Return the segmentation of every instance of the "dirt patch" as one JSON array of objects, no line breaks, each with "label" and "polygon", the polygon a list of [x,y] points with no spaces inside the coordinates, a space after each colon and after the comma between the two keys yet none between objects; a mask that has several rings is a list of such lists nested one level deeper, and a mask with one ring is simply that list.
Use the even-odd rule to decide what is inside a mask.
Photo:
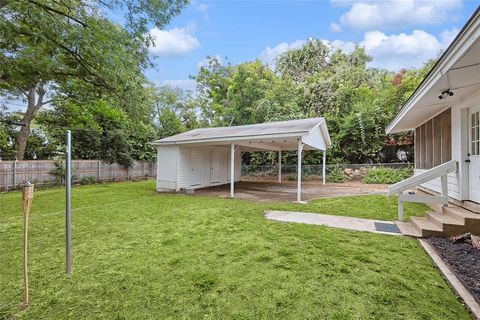
[{"label": "dirt patch", "polygon": [[464,283],[470,290],[475,298],[480,304],[480,250],[474,248],[471,244],[463,242],[453,243],[447,238],[433,237],[429,239],[429,241],[443,259],[457,274]]}]

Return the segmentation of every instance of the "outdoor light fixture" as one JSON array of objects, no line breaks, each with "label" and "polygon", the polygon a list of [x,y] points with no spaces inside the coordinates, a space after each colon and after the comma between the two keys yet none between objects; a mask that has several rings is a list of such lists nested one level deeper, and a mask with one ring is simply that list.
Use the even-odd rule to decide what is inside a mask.
[{"label": "outdoor light fixture", "polygon": [[438,98],[441,100],[445,99],[454,95],[454,93],[448,89],[444,91],[439,96]]}]

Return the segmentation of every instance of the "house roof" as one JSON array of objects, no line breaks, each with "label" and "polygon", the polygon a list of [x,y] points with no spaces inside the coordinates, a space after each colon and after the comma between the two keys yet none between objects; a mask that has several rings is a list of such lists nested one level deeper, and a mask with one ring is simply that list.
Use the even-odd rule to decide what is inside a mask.
[{"label": "house roof", "polygon": [[[261,145],[265,146],[265,150],[276,149],[287,150],[296,149],[298,139],[304,137],[305,143],[308,144],[306,137],[313,135],[318,137],[323,140],[324,148],[329,148],[331,143],[324,117],[264,123],[238,126],[206,128],[196,129],[183,133],[168,137],[152,142],[152,144],[157,145],[192,144],[229,144],[235,142],[239,145],[243,144],[245,148],[252,145],[251,149],[262,149]],[[318,150],[318,146],[310,146]]]},{"label": "house roof", "polygon": [[[412,130],[421,125],[435,116],[454,105],[459,101],[467,97],[480,90],[480,82],[477,75],[480,74],[480,5],[449,46],[444,52],[390,124],[386,128],[386,133],[393,133]],[[439,96],[448,89],[455,94],[445,99],[439,99]]]}]

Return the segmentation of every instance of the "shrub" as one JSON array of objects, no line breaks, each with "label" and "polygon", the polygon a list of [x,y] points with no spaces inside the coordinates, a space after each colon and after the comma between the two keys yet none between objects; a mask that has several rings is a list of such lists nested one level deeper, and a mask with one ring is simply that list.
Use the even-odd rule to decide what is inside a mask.
[{"label": "shrub", "polygon": [[64,181],[66,173],[66,169],[64,163],[59,161],[58,161],[54,163],[55,167],[54,169],[50,171],[50,175],[51,174],[55,176],[55,184],[62,185],[63,185],[65,181]]},{"label": "shrub", "polygon": [[82,178],[81,177],[80,184],[85,185],[93,184],[97,183],[97,179],[94,177],[90,176],[86,176]]},{"label": "shrub", "polygon": [[378,168],[373,168],[368,170],[366,174],[363,178],[363,182],[369,184],[393,184],[403,180],[411,176],[412,174],[412,168],[397,169],[380,167]]},{"label": "shrub", "polygon": [[333,183],[341,183],[345,182],[345,176],[343,170],[339,167],[337,167],[332,170],[329,173],[326,177],[326,182]]}]

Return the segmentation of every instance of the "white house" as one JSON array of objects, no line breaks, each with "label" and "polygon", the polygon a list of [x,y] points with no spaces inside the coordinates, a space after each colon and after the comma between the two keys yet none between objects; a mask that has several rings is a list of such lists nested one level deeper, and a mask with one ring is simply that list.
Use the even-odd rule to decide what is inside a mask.
[{"label": "white house", "polygon": [[[230,183],[231,198],[234,196],[234,182],[240,181],[241,159],[242,152],[259,151],[278,151],[279,167],[278,179],[281,183],[281,152],[288,150],[298,150],[298,176],[301,177],[301,164],[302,150],[323,150],[324,172],[325,174],[325,150],[331,146],[331,142],[325,120],[321,118],[316,118],[227,127],[207,128],[193,130],[152,142],[157,148],[157,191],[177,191],[207,187]],[[297,201],[301,202],[301,179],[298,179]]]},{"label": "white house", "polygon": [[[390,194],[399,193],[399,214],[402,215],[403,201],[408,201],[447,204],[449,200],[457,205],[476,211],[480,202],[480,7],[472,16],[440,58],[429,73],[386,129],[387,133],[395,133],[413,130],[415,134],[415,176],[390,187]],[[404,195],[406,190],[418,185],[435,197]]]}]

